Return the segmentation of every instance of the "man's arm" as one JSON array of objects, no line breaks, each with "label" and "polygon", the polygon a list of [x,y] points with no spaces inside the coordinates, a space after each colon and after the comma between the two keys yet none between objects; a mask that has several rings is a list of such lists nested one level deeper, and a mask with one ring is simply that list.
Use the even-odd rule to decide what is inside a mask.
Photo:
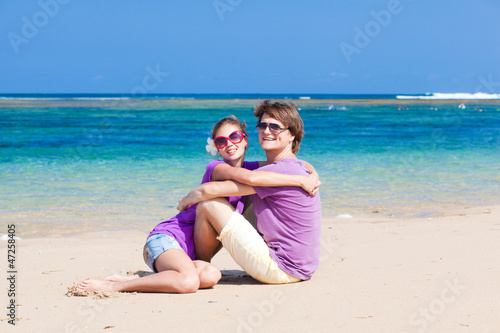
[{"label": "man's arm", "polygon": [[250,195],[257,192],[251,186],[228,180],[229,181],[218,181],[205,183],[197,187],[191,191],[185,196],[179,200],[178,210],[182,211],[186,209],[191,205],[204,201],[219,197],[242,196]]}]

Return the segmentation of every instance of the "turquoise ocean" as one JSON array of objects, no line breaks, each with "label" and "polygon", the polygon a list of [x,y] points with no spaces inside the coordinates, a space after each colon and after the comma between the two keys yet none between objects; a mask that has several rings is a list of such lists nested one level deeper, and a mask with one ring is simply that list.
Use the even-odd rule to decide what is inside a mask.
[{"label": "turquoise ocean", "polygon": [[146,96],[90,95],[13,95],[0,97],[0,209],[2,222],[16,224],[18,236],[56,235],[85,231],[113,230],[134,228],[148,232],[155,224],[176,214],[177,200],[200,183],[206,165],[214,158],[204,149],[214,124],[225,115],[234,115],[247,122],[250,144],[246,160],[266,160],[258,142],[253,107],[261,100],[268,98],[293,100],[300,109],[306,132],[298,156],[314,165],[322,182],[320,190],[324,218],[333,218],[340,214],[349,214],[355,217],[433,217],[458,208],[498,204],[500,196],[500,101],[410,100],[397,99],[396,95],[257,95],[150,95]]}]

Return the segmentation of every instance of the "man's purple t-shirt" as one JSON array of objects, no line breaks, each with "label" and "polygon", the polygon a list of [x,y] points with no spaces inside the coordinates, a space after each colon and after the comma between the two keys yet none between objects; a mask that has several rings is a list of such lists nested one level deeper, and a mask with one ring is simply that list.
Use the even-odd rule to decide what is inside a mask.
[{"label": "man's purple t-shirt", "polygon": [[[150,232],[149,236],[156,234],[164,234],[169,235],[178,241],[183,250],[187,253],[189,257],[193,260],[195,259],[195,252],[193,234],[194,236],[194,224],[196,216],[196,205],[192,205],[187,209],[168,220],[160,223]],[[218,160],[214,160],[207,165],[206,170],[201,183],[205,183],[210,181],[213,170],[218,165],[226,162]],[[230,204],[241,213],[243,212],[246,196],[227,197]],[[256,170],[259,166],[258,162],[243,162],[243,168],[250,170]]]},{"label": "man's purple t-shirt", "polygon": [[[269,248],[270,254],[281,269],[292,276],[305,280],[310,279],[319,265],[321,228],[321,206],[319,194],[311,196],[300,187],[287,187],[253,187],[256,192],[252,197],[255,214],[257,218],[257,229],[262,235]],[[259,168],[258,171],[269,171],[292,175],[309,175],[304,162],[298,159],[286,158],[272,164]]]}]

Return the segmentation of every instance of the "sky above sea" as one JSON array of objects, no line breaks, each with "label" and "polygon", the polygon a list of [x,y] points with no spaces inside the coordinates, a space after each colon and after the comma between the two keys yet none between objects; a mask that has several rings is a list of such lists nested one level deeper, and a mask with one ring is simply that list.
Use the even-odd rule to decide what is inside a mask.
[{"label": "sky above sea", "polygon": [[496,0],[466,1],[395,0],[311,1],[213,0],[197,2],[183,1],[87,1],[55,0],[25,1],[4,0],[0,4],[0,93],[115,93],[130,94],[171,93],[246,93],[353,94],[500,93],[500,2]]}]

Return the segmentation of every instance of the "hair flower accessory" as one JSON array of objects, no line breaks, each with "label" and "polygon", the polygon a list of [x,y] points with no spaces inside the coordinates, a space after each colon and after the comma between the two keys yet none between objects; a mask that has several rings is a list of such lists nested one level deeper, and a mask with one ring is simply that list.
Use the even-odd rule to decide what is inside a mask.
[{"label": "hair flower accessory", "polygon": [[211,154],[211,155],[216,156],[218,152],[216,147],[215,147],[213,139],[211,139],[210,136],[207,140],[206,151]]}]

